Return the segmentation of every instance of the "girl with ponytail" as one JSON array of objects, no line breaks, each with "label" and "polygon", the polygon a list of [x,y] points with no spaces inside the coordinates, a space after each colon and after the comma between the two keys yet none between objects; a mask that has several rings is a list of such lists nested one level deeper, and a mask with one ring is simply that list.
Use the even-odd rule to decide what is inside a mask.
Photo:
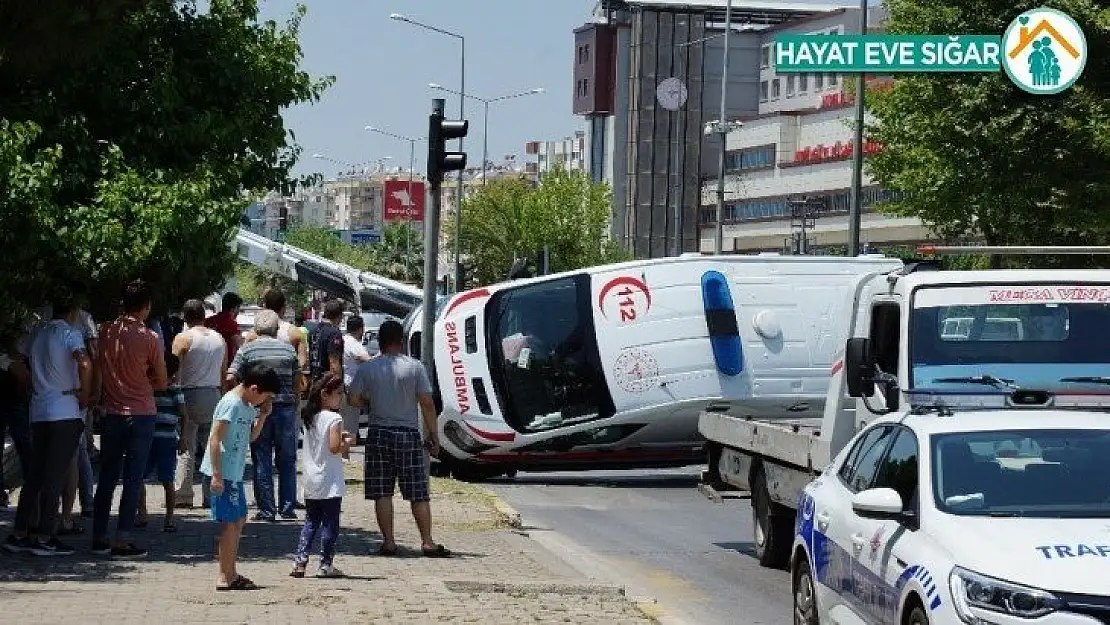
[{"label": "girl with ponytail", "polygon": [[340,577],[344,574],[332,564],[338,535],[341,503],[345,490],[342,455],[349,451],[352,441],[351,433],[342,430],[342,418],[338,411],[342,402],[343,378],[327,371],[310,388],[306,405],[302,412],[302,419],[305,432],[302,455],[304,491],[306,511],[305,523],[301,533],[291,577],[304,577],[308,561],[308,553],[319,532],[321,545],[320,562],[316,577]]}]

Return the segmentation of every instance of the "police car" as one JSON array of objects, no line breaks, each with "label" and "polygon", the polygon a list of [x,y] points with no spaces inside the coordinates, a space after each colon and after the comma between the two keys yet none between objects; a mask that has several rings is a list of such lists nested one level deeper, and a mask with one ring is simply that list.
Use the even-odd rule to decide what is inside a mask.
[{"label": "police car", "polygon": [[1040,409],[921,410],[874,419],[847,444],[827,469],[804,489],[798,506],[792,564],[795,623],[913,625],[930,623],[987,625],[1110,624],[1110,418],[1104,410],[1067,410],[1050,401]]}]

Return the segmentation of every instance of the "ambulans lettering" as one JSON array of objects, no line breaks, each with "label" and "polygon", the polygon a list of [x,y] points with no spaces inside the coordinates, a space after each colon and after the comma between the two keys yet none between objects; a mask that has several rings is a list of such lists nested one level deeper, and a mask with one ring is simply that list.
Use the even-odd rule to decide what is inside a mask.
[{"label": "ambulans lettering", "polygon": [[458,407],[460,413],[467,413],[470,408],[465,366],[459,354],[461,350],[455,322],[447,321],[444,327],[445,328],[450,359],[451,371]]},{"label": "ambulans lettering", "polygon": [[1102,544],[1076,544],[1071,544],[1039,546],[1034,548],[1042,553],[1045,559],[1061,559],[1085,557],[1091,556],[1105,558],[1110,558],[1110,545]]}]

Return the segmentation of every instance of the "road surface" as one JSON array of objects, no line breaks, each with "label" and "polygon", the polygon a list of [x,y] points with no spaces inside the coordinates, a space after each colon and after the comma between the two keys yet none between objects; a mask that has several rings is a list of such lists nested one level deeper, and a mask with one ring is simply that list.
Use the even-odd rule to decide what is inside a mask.
[{"label": "road surface", "polygon": [[625,585],[631,595],[655,598],[664,623],[777,625],[792,620],[789,573],[762,568],[751,554],[751,512],[746,498],[726,498],[723,504],[715,504],[695,490],[701,467],[673,470],[519,474],[514,480],[497,480],[487,485],[522,514],[525,531],[587,575]]}]

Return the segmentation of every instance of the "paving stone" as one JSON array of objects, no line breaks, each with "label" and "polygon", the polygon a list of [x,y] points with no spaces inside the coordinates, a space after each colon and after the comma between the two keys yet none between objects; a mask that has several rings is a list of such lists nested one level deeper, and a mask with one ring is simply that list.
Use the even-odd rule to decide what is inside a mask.
[{"label": "paving stone", "polygon": [[[87,551],[89,536],[68,537],[79,552],[71,557],[46,559],[0,554],[0,603],[3,621],[43,624],[104,623],[147,625],[169,623],[483,623],[581,623],[615,624],[652,622],[618,588],[594,584],[552,564],[551,556],[507,525],[507,519],[494,508],[495,498],[481,488],[448,480],[435,480],[432,507],[436,538],[458,555],[450,559],[427,559],[419,555],[419,538],[407,504],[398,497],[394,503],[401,558],[384,558],[374,555],[380,543],[372,502],[364,500],[358,478],[362,466],[351,463],[335,564],[349,576],[343,579],[312,579],[317,560],[309,561],[309,577],[300,580],[288,576],[301,522],[260,523],[248,520],[241,546],[239,570],[263,587],[253,592],[215,592],[214,527],[204,510],[178,510],[178,533],[161,533],[162,488],[147,485],[152,514],[150,526],[135,533],[135,539],[150,548],[149,557],[131,562],[95,557]],[[14,508],[0,512],[0,535],[7,536],[14,515]],[[82,519],[89,530],[91,520]]]}]

